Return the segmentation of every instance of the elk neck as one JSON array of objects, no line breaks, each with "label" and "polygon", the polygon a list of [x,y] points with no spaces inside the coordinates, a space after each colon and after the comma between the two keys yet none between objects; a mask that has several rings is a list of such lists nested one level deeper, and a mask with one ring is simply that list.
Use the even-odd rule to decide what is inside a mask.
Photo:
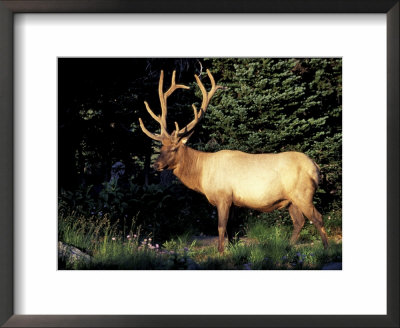
[{"label": "elk neck", "polygon": [[177,167],[173,171],[174,175],[178,177],[182,183],[191,189],[202,193],[200,181],[201,175],[202,170],[201,161],[202,152],[193,149],[184,145],[179,148],[177,156],[179,157]]}]

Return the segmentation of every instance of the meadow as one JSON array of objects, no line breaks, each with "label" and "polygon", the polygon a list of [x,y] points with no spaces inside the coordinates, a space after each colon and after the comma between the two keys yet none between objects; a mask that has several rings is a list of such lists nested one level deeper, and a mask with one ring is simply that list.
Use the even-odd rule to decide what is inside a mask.
[{"label": "meadow", "polygon": [[267,225],[263,220],[251,218],[245,223],[242,235],[238,236],[230,243],[226,240],[225,252],[221,255],[217,249],[217,236],[195,235],[190,231],[165,241],[153,240],[151,233],[145,233],[141,226],[136,226],[134,218],[131,222],[130,226],[120,225],[118,221],[113,224],[108,215],[85,217],[72,214],[59,217],[58,228],[59,240],[66,245],[74,246],[91,257],[89,261],[77,259],[73,261],[67,257],[59,256],[59,269],[102,270],[319,270],[329,263],[340,263],[342,259],[341,226],[341,216],[331,214],[324,217],[326,229],[328,233],[330,245],[328,249],[324,250],[319,236],[313,225],[307,222],[301,233],[299,241],[296,245],[291,245],[289,241],[292,229],[291,225]]}]

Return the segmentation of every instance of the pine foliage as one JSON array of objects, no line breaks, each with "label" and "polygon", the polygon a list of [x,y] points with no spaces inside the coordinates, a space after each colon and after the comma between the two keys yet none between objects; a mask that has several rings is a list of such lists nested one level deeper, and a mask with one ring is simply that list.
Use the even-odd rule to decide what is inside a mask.
[{"label": "pine foliage", "polygon": [[[267,58],[219,59],[206,59],[206,66],[211,68],[218,84],[225,86],[226,90],[218,91],[214,97],[202,123],[202,130],[198,137],[206,143],[195,146],[207,151],[215,151],[223,149],[234,149],[252,153],[274,153],[288,151],[298,151],[306,153],[320,166],[323,177],[317,197],[322,202],[326,210],[341,206],[342,148],[342,63],[340,58],[291,59]],[[208,78],[202,78],[206,82]]]}]

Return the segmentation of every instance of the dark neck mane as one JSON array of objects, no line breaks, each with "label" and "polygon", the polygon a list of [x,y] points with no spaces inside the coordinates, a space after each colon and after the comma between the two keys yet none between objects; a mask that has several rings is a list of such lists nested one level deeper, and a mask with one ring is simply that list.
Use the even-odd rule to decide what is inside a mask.
[{"label": "dark neck mane", "polygon": [[202,152],[198,151],[186,146],[181,146],[178,154],[180,158],[179,163],[173,172],[181,181],[184,184],[189,188],[196,191],[201,192],[200,178],[201,176],[201,156]]}]

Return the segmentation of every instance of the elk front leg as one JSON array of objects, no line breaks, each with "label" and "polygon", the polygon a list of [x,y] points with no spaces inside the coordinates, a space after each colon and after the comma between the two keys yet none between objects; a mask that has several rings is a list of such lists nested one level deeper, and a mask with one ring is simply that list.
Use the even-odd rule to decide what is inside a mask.
[{"label": "elk front leg", "polygon": [[224,240],[226,232],[226,228],[229,214],[229,210],[230,206],[226,203],[222,203],[218,205],[217,204],[218,214],[218,232],[219,236],[218,245],[218,250],[220,254],[222,254],[224,250]]},{"label": "elk front leg", "polygon": [[234,227],[236,224],[235,220],[237,219],[236,216],[236,207],[232,204],[230,207],[228,219],[229,224],[227,224],[227,228],[226,229],[229,243],[234,243],[235,241],[235,232]]}]

